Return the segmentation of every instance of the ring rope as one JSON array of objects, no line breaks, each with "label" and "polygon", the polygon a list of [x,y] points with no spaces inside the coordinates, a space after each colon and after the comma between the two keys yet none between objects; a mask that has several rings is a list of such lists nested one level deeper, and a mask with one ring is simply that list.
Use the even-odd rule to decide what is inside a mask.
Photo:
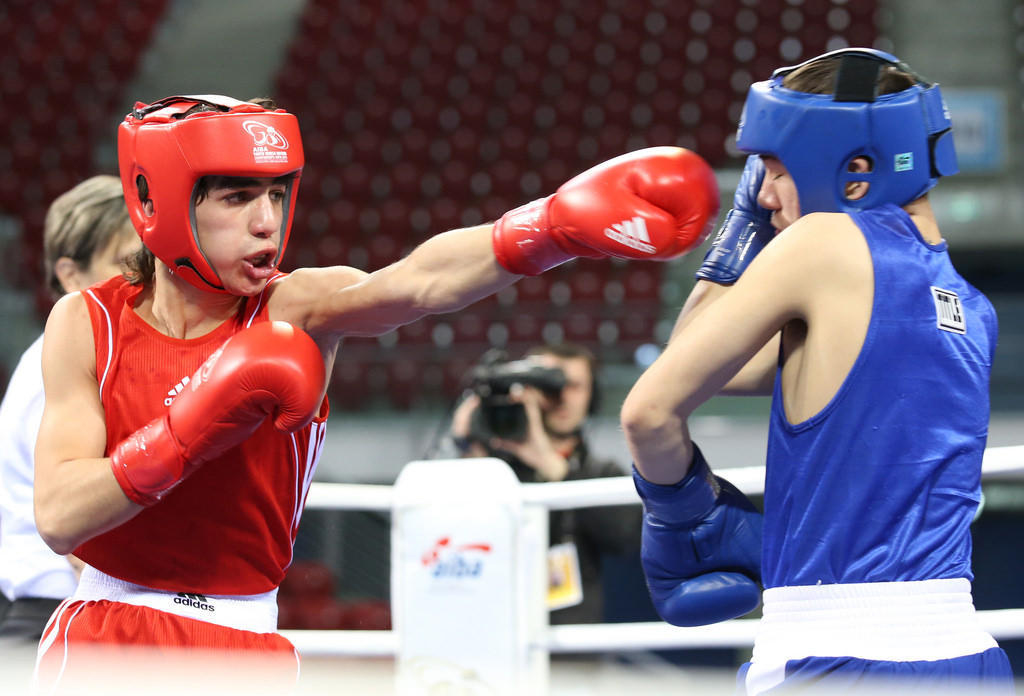
[{"label": "ring rope", "polygon": [[[753,644],[759,621],[755,619],[736,619],[715,624],[695,627],[678,627],[662,622],[636,622],[628,623],[557,625],[548,627],[545,647],[550,653],[617,652],[671,649],[750,648]],[[398,637],[394,631],[354,630],[286,630],[281,633],[291,641],[303,656],[350,655],[384,657],[396,655],[398,646]],[[1024,609],[1003,609],[976,612],[981,626],[996,638],[1003,640],[1024,638]]]},{"label": "ring rope", "polygon": [[[740,648],[753,646],[758,619],[737,619],[705,626],[682,628],[659,622],[565,625],[549,626],[546,635],[546,649],[553,653],[561,653],[693,648]],[[524,502],[541,505],[553,510],[609,505],[632,504],[639,502],[631,476],[587,480],[522,484]],[[398,646],[398,634],[394,631],[350,630],[286,630],[282,632],[304,656],[395,656]],[[306,505],[307,509],[391,510],[394,497],[392,485],[348,484],[317,482],[312,484]],[[1024,449],[1024,445],[987,448],[983,455],[982,479],[1024,479]],[[1024,639],[1024,609],[1001,609],[976,612],[982,627],[997,639]],[[764,466],[722,469],[731,482],[747,495],[759,495],[764,492]]]},{"label": "ring rope", "polygon": [[[630,475],[596,479],[522,484],[524,502],[543,505],[552,511],[585,507],[639,503]],[[393,487],[389,485],[313,482],[307,500],[305,509],[337,509],[390,510],[393,502]],[[1003,478],[1024,478],[1024,445],[989,448],[983,454],[982,479]],[[765,466],[753,466],[724,469],[718,471],[746,495],[761,495],[764,491]]]}]

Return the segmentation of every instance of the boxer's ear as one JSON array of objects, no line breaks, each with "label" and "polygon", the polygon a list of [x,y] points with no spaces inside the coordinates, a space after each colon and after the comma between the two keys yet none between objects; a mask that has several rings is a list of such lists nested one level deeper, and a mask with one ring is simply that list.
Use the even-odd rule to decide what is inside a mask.
[{"label": "boxer's ear", "polygon": [[[870,187],[869,183],[865,181],[855,181],[846,184],[844,190],[845,197],[849,200],[857,200],[863,198],[867,193]],[[870,158],[863,156],[859,156],[852,159],[848,166],[848,171],[852,172],[861,173],[869,172],[873,170],[873,164]]]}]

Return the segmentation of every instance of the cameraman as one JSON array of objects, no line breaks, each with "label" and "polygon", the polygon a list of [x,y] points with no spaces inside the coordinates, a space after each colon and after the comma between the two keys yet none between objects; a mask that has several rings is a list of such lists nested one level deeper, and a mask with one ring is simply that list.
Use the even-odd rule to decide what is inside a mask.
[{"label": "cameraman", "polygon": [[[491,375],[501,371],[503,380],[516,371],[507,368],[522,366],[523,382],[512,382],[503,398],[505,403],[518,404],[525,413],[525,424],[512,437],[495,435],[483,412],[488,407],[477,388],[456,407],[451,426],[451,438],[462,457],[498,457],[508,462],[521,482],[574,480],[625,475],[625,470],[612,460],[593,457],[584,436],[585,421],[597,409],[596,360],[589,350],[581,346],[564,343],[533,347],[522,361],[491,366]],[[627,505],[551,511],[549,518],[550,545],[549,566],[552,570],[552,597],[561,593],[562,600],[548,603],[552,605],[551,623],[596,623],[605,620],[601,570],[603,554],[626,555],[639,547],[640,507]],[[475,370],[475,387],[486,381],[487,365]],[[565,578],[557,569],[578,566],[578,578]],[[559,593],[558,583],[565,583],[566,592]]]}]

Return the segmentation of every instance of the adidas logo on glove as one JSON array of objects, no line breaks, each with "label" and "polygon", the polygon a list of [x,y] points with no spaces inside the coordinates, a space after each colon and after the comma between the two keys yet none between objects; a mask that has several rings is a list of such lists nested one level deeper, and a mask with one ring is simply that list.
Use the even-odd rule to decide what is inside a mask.
[{"label": "adidas logo on glove", "polygon": [[650,242],[650,238],[643,217],[635,217],[634,218],[617,223],[604,230],[605,236],[626,246],[651,254],[655,253],[656,249]]}]

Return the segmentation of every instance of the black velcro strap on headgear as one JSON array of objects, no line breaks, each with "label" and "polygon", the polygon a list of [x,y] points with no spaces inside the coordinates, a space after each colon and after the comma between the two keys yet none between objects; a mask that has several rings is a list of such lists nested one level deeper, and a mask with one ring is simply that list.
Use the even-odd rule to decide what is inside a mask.
[{"label": "black velcro strap on headgear", "polygon": [[149,114],[162,109],[168,106],[178,103],[192,103],[206,105],[218,111],[227,112],[230,108],[229,106],[205,99],[201,97],[187,96],[172,96],[163,98],[139,109],[133,109],[132,116],[137,119],[142,119]]},{"label": "black velcro strap on headgear", "polygon": [[837,75],[833,101],[840,102],[873,102],[875,98],[877,75],[883,63],[876,57],[862,54],[849,54],[842,57]]}]

